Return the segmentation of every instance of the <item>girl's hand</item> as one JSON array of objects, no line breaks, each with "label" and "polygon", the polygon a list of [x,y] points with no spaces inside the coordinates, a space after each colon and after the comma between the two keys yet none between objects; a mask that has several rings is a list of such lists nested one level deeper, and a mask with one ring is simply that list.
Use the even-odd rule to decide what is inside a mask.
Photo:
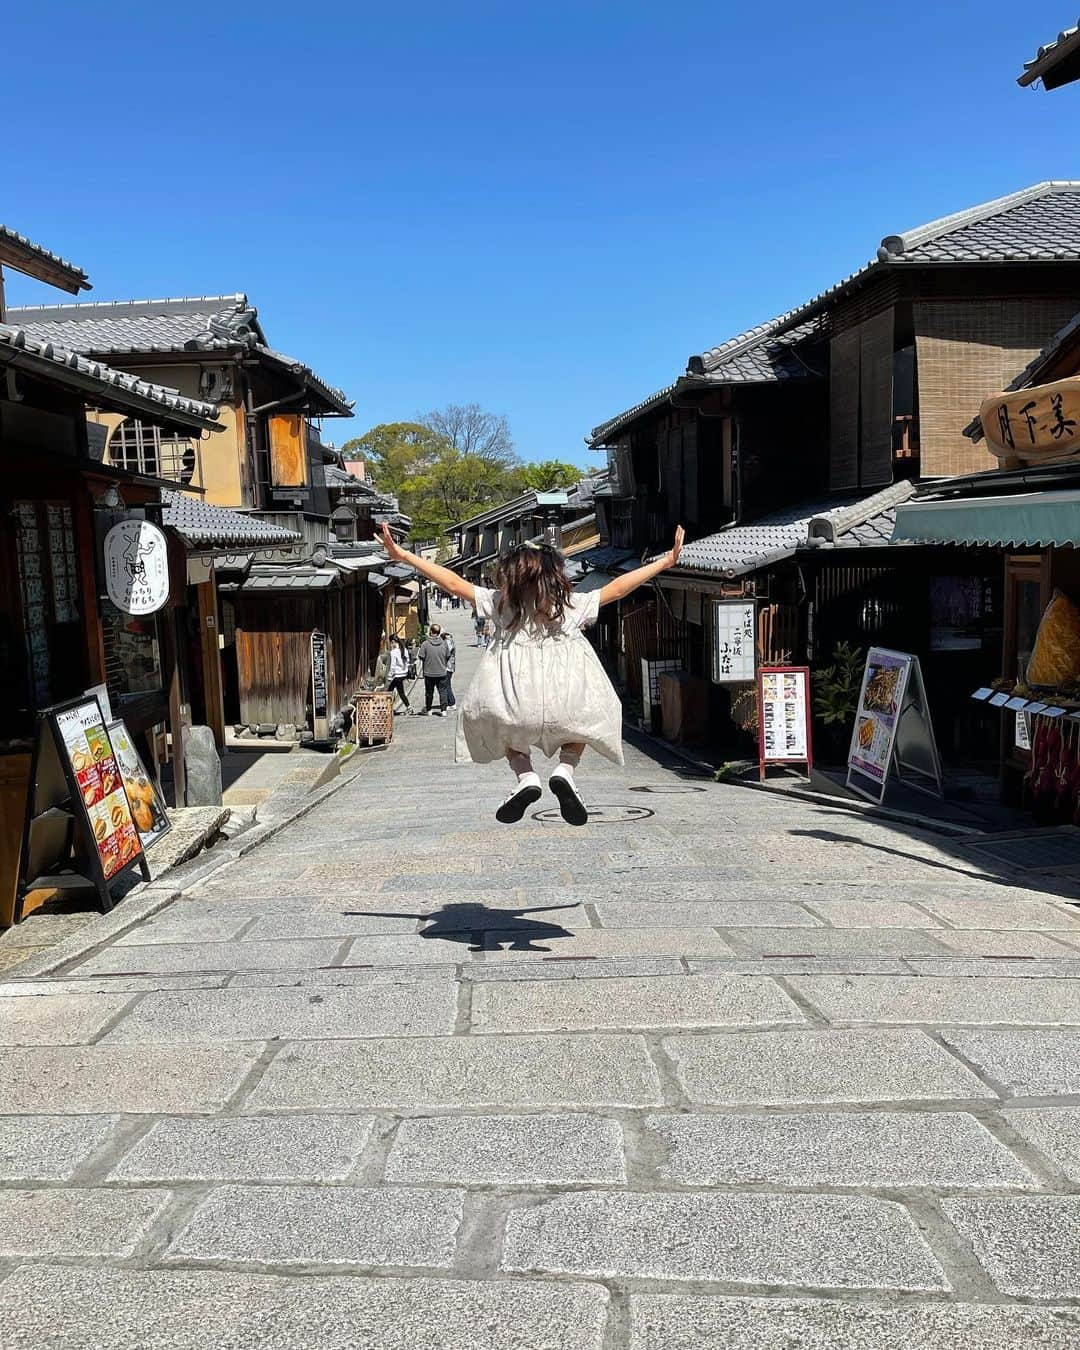
[{"label": "girl's hand", "polygon": [[382,525],[382,540],[384,548],[391,559],[397,561],[401,560],[405,557],[405,552],[393,538],[390,532],[388,524],[384,522]]},{"label": "girl's hand", "polygon": [[676,529],[674,543],[669,555],[670,559],[670,566],[676,565],[682,550],[685,538],[685,531],[680,524]]}]

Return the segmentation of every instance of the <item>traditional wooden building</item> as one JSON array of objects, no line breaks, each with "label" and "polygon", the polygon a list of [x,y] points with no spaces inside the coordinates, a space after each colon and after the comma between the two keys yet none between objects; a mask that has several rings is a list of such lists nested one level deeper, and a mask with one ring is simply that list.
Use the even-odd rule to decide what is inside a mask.
[{"label": "traditional wooden building", "polygon": [[[1080,824],[1080,313],[1000,392],[987,391],[979,416],[966,428],[973,445],[986,447],[984,462],[995,467],[941,483],[924,485],[917,498],[899,509],[893,538],[956,552],[976,546],[993,550],[1004,594],[1004,630],[999,661],[983,661],[963,689],[1000,740],[1000,768],[1004,799],[1030,807],[1043,822]],[[1057,629],[1054,659],[1032,660],[1044,620]],[[1055,600],[1058,618],[1049,617]]]},{"label": "traditional wooden building", "polygon": [[[923,616],[921,651],[929,649],[934,610],[954,609],[957,593],[972,595],[966,643],[993,644],[1000,621],[994,575],[977,580],[988,559],[973,553],[956,573],[956,557],[894,556],[886,528],[872,545],[850,548],[864,526],[847,530],[842,565],[808,539],[817,517],[890,521],[878,508],[894,509],[908,482],[968,473],[980,459],[956,410],[967,393],[974,403],[1036,354],[1076,307],[1080,288],[1080,183],[1044,183],[882,240],[874,260],[805,304],[692,358],[671,385],[594,429],[589,443],[609,456],[610,483],[597,501],[603,552],[582,554],[584,564],[617,569],[668,546],[676,523],[686,525],[691,542],[682,565],[662,581],[671,606],[633,596],[599,629],[598,642],[620,664],[632,698],[642,698],[640,657],[684,661],[709,679],[712,607],[707,598],[751,597],[757,606],[759,654],[819,663],[831,657],[830,634],[845,625],[827,620],[825,610],[841,616],[865,592],[872,600],[849,639],[897,643],[915,625],[897,622],[898,614]],[[780,529],[787,550],[793,531],[803,537],[788,558],[761,556],[753,567],[714,566],[714,560],[753,555],[755,527],[768,534]],[[727,706],[729,691],[711,696],[714,709]]]},{"label": "traditional wooden building", "polygon": [[500,554],[521,543],[545,538],[572,554],[599,541],[595,501],[596,490],[607,480],[606,472],[584,477],[569,489],[548,491],[530,490],[455,525],[448,532],[453,541],[453,552],[446,564],[475,582],[488,577]]},{"label": "traditional wooden building", "polygon": [[353,403],[301,362],[271,347],[256,310],[243,294],[170,300],[40,306],[15,311],[18,321],[39,340],[63,342],[85,356],[116,361],[138,376],[168,380],[193,396],[212,397],[220,407],[219,430],[199,437],[166,433],[137,419],[102,413],[99,419],[106,435],[102,462],[146,474],[165,474],[209,504],[251,517],[250,543],[222,552],[215,563],[224,723],[264,729],[271,725],[313,729],[311,702],[311,634],[327,634],[331,700],[340,707],[373,664],[379,646],[368,635],[381,629],[382,602],[367,583],[365,570],[326,563],[336,534],[331,519],[341,492],[332,472],[340,462],[336,451],[322,443],[316,425],[322,418],[351,415]]},{"label": "traditional wooden building", "polygon": [[[11,922],[35,723],[38,711],[96,685],[107,684],[115,711],[140,743],[147,763],[164,751],[169,730],[178,745],[181,732],[179,686],[183,658],[177,647],[173,608],[186,580],[186,555],[181,541],[175,539],[169,557],[170,596],[163,609],[141,617],[120,613],[107,596],[102,553],[104,535],[116,520],[134,516],[161,522],[161,489],[177,486],[157,474],[100,461],[91,453],[87,415],[133,418],[167,438],[199,437],[217,430],[217,408],[211,403],[119,371],[26,331],[0,310],[0,465],[3,485],[0,503],[0,923]],[[89,285],[83,272],[10,231],[0,228],[0,264],[76,293]]]}]

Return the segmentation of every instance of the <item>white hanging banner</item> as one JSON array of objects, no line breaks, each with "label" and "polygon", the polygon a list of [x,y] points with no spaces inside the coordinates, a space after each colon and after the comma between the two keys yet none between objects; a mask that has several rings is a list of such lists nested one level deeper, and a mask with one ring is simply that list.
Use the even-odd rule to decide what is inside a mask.
[{"label": "white hanging banner", "polygon": [[738,601],[733,602],[713,601],[713,614],[712,682],[717,683],[731,683],[754,682],[756,675],[755,603]]},{"label": "white hanging banner", "polygon": [[868,652],[848,757],[847,786],[873,801],[882,802],[890,772],[908,786],[943,796],[941,767],[918,657],[910,654],[872,647]]},{"label": "white hanging banner", "polygon": [[115,524],[105,536],[103,551],[106,586],[109,599],[118,610],[133,615],[147,615],[155,612],[165,605],[169,597],[168,545],[165,535],[156,525],[138,518],[130,518]]}]

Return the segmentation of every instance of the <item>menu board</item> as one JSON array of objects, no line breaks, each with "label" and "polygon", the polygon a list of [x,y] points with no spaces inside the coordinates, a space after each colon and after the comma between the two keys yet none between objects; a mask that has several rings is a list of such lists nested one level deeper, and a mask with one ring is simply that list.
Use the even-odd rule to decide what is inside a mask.
[{"label": "menu board", "polygon": [[171,824],[156,782],[147,772],[124,723],[118,720],[109,723],[108,730],[115,757],[119,767],[135,826],[144,849],[148,848],[170,830]]},{"label": "menu board", "polygon": [[732,602],[716,601],[713,605],[713,632],[712,679],[714,683],[730,683],[753,682],[756,674],[755,608],[754,602]]},{"label": "menu board", "polygon": [[109,734],[97,698],[88,698],[55,713],[55,725],[78,790],[81,805],[87,817],[104,877],[108,880],[142,854],[142,846],[134,822]]},{"label": "menu board", "polygon": [[893,748],[900,709],[903,703],[911,662],[909,655],[871,647],[867,657],[848,760],[849,770],[854,769],[883,787],[887,776]]},{"label": "menu board", "polygon": [[812,765],[811,734],[809,708],[809,667],[762,667],[758,676],[759,698],[759,759],[760,777],[764,779],[766,763],[806,763],[809,769]]},{"label": "menu board", "polygon": [[[930,711],[918,658],[910,654],[874,647],[868,651],[848,757],[847,786],[879,804],[883,799],[887,780],[891,770],[909,786],[942,795],[942,770],[933,730]],[[907,769],[915,778],[900,773]]]}]

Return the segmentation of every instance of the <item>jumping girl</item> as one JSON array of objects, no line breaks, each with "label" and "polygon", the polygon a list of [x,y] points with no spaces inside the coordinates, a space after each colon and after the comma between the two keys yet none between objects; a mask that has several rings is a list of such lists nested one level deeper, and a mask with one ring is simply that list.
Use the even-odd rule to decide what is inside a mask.
[{"label": "jumping girl", "polygon": [[535,748],[548,758],[558,755],[559,763],[549,778],[549,787],[558,800],[563,818],[572,825],[585,825],[589,815],[573,775],[586,746],[618,764],[623,762],[621,735],[622,710],[616,694],[582,629],[596,621],[600,606],[623,598],[677,562],[685,539],[682,527],[677,528],[672,549],[661,557],[590,592],[576,595],[565,573],[563,556],[551,544],[521,544],[500,557],[495,590],[477,587],[450,570],[401,548],[383,525],[383,544],[391,558],[410,564],[442,590],[474,606],[477,614],[494,622],[495,635],[461,704],[456,757],[482,764],[506,758],[518,782],[496,811],[499,822],[515,823],[542,794],[540,778],[533,768],[530,751]]}]

